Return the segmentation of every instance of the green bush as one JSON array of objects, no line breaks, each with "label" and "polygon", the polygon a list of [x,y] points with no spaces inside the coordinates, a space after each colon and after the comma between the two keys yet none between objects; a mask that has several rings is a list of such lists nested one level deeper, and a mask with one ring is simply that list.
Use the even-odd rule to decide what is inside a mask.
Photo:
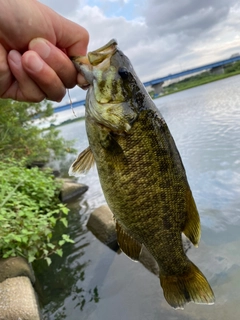
[{"label": "green bush", "polygon": [[10,256],[22,256],[28,259],[29,262],[43,258],[50,264],[51,260],[49,257],[53,252],[61,256],[63,252],[61,248],[65,242],[73,242],[68,235],[62,235],[62,239],[56,243],[51,242],[53,229],[59,220],[67,227],[67,221],[66,217],[69,211],[63,204],[59,203],[58,197],[60,185],[48,171],[41,171],[37,168],[27,169],[24,162],[19,163],[12,161],[0,162],[0,179],[1,183],[0,196],[0,257],[6,258]]},{"label": "green bush", "polygon": [[23,157],[27,158],[28,164],[38,161],[47,162],[50,158],[59,159],[67,153],[73,153],[77,151],[73,149],[73,141],[65,141],[63,138],[59,137],[59,132],[53,125],[47,130],[35,125],[35,121],[37,118],[39,122],[45,121],[49,116],[53,115],[53,111],[52,104],[47,101],[43,101],[42,103],[30,103],[7,100],[0,99],[0,160],[12,158],[19,160]]}]

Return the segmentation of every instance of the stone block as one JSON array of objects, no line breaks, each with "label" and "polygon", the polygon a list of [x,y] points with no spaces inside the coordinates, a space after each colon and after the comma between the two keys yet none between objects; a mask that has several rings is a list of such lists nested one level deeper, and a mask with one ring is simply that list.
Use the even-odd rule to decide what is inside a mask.
[{"label": "stone block", "polygon": [[0,320],[41,320],[40,312],[34,290],[31,283],[30,278],[22,276],[7,279],[0,283]]},{"label": "stone block", "polygon": [[0,258],[0,283],[9,278],[11,278],[15,277],[22,276],[28,277],[31,281],[33,283],[35,282],[35,278],[34,273],[31,266],[27,261],[27,260],[21,257],[11,257],[4,259],[5,258]]},{"label": "stone block", "polygon": [[88,190],[88,186],[85,186],[87,185],[76,183],[78,182],[69,181],[69,179],[63,180],[65,179],[61,179],[63,182],[62,191],[61,189],[60,196],[60,200],[63,202],[67,202],[82,195]]},{"label": "stone block", "polygon": [[119,247],[117,241],[116,225],[111,211],[107,205],[103,205],[98,208],[94,210],[90,216],[88,221],[87,224],[88,229],[102,242],[108,246],[115,251],[117,251]]}]

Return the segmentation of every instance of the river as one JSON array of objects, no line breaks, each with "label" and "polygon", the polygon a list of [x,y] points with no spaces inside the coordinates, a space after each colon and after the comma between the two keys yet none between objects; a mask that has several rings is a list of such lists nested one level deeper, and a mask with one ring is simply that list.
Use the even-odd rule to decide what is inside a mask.
[{"label": "river", "polygon": [[[135,263],[122,254],[117,254],[101,243],[86,229],[86,222],[90,213],[97,207],[105,202],[99,182],[96,169],[92,170],[78,181],[89,185],[89,191],[79,200],[71,205],[72,210],[69,219],[69,227],[67,231],[75,241],[74,245],[70,244],[65,247],[63,258],[55,257],[49,269],[43,267],[36,273],[42,285],[41,291],[44,315],[44,319],[91,320],[216,320],[240,320],[240,312],[240,179],[240,75],[156,99],[155,102],[167,122],[182,157],[192,191],[201,217],[202,235],[199,247],[188,251],[189,258],[198,266],[208,279],[215,293],[216,303],[212,306],[188,304],[183,311],[171,309],[164,299],[158,278],[147,270],[139,263]],[[80,121],[64,126],[60,128],[63,137],[67,139],[76,139],[76,148],[81,151],[88,146],[84,121]]]}]

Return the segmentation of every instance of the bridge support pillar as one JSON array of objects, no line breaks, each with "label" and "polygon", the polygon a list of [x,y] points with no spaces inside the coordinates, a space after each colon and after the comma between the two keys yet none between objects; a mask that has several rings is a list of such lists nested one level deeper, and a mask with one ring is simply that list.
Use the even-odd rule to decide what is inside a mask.
[{"label": "bridge support pillar", "polygon": [[153,85],[152,86],[153,90],[154,88],[154,95],[158,95],[163,92],[163,88],[162,87],[164,83],[164,81],[161,82]]},{"label": "bridge support pillar", "polygon": [[225,73],[224,72],[224,67],[222,66],[216,66],[218,67],[213,67],[210,71],[210,73],[213,75],[217,75]]}]

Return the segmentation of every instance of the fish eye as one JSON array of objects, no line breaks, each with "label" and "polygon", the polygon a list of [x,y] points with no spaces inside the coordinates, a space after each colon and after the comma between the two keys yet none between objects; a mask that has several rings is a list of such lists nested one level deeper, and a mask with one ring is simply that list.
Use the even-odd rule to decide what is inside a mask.
[{"label": "fish eye", "polygon": [[123,80],[128,78],[129,72],[128,71],[125,67],[121,67],[118,69],[118,73]]}]

